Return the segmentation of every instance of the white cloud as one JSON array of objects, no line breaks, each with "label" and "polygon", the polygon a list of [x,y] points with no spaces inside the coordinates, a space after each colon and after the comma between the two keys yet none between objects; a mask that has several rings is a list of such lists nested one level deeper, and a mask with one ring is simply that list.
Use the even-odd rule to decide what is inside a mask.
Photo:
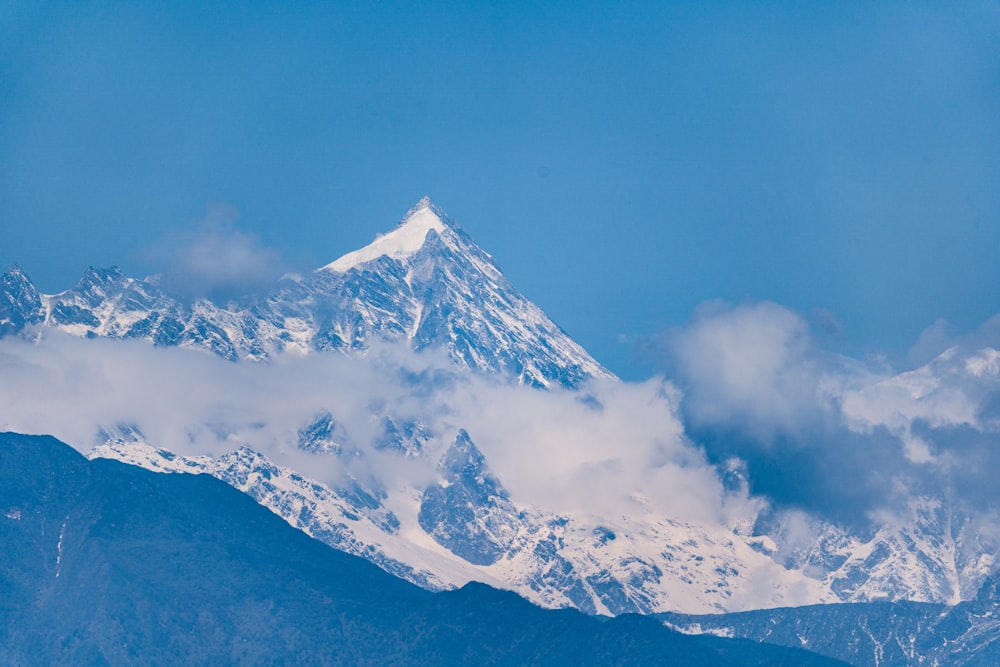
[{"label": "white cloud", "polygon": [[769,438],[777,431],[795,431],[804,420],[811,420],[824,405],[831,388],[815,355],[807,324],[799,315],[776,304],[766,302],[737,306],[716,302],[701,306],[689,326],[667,335],[666,345],[686,388],[685,408],[689,418],[698,424],[738,424],[752,431],[756,437]]},{"label": "white cloud", "polygon": [[189,298],[209,296],[218,299],[236,298],[271,285],[285,270],[284,263],[277,252],[264,246],[258,238],[240,231],[234,226],[239,214],[234,208],[224,203],[211,204],[205,218],[190,225],[186,230],[174,233],[162,240],[150,253],[153,261],[161,267],[160,274],[162,286],[170,292]]},{"label": "white cloud", "polygon": [[[363,357],[332,354],[278,356],[270,365],[226,362],[202,351],[151,347],[139,341],[83,340],[48,331],[36,345],[12,338],[0,341],[0,427],[6,430],[52,434],[86,452],[94,443],[99,427],[135,423],[153,445],[186,455],[220,455],[245,443],[276,461],[327,482],[349,470],[354,474],[375,476],[388,486],[428,483],[439,456],[461,427],[467,430],[515,501],[549,510],[608,516],[652,514],[714,523],[744,514],[745,493],[726,491],[701,451],[686,439],[675,409],[679,396],[672,386],[656,379],[638,385],[613,381],[594,383],[586,400],[571,391],[543,391],[498,383],[455,371],[443,356],[414,354],[398,346],[376,347]],[[393,458],[371,448],[383,410],[397,419],[420,419],[438,438],[429,445],[428,456],[416,459]],[[304,453],[296,449],[297,431],[328,410],[365,455],[344,461]],[[416,373],[439,378],[430,384],[407,382],[404,375]]]},{"label": "white cloud", "polygon": [[932,463],[935,459],[931,446],[925,439],[914,433],[914,425],[918,422],[930,428],[944,428],[963,425],[981,430],[978,416],[981,400],[979,389],[965,373],[955,373],[954,363],[960,368],[969,364],[975,357],[961,361],[958,348],[952,348],[926,366],[881,381],[859,389],[847,391],[839,399],[846,426],[857,432],[868,433],[878,427],[884,428],[898,437],[902,444],[905,457],[913,463]]},{"label": "white cloud", "polygon": [[716,473],[699,450],[686,438],[675,408],[679,397],[675,389],[659,379],[641,383],[597,382],[588,387],[591,400],[582,401],[577,393],[561,390],[542,392],[513,387],[495,387],[462,402],[457,418],[467,424],[494,469],[515,496],[555,511],[586,511],[597,514],[654,514],[715,522],[723,521],[727,496]]}]

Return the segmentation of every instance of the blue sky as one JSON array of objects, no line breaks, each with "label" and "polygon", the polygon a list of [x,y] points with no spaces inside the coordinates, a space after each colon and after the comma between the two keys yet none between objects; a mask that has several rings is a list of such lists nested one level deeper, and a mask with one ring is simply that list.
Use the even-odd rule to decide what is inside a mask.
[{"label": "blue sky", "polygon": [[132,275],[161,270],[163,245],[221,209],[233,226],[282,256],[287,266],[318,267],[390,228],[417,199],[427,193],[492,254],[510,279],[601,361],[628,378],[650,372],[632,361],[636,342],[686,323],[703,301],[776,302],[801,314],[826,348],[858,357],[881,353],[899,367],[922,332],[940,318],[939,331],[968,332],[1000,309],[1000,2],[945,3],[556,3],[540,8],[534,3],[317,3],[202,6],[198,3],[22,3],[0,1],[0,262],[19,263],[47,293],[69,288],[88,265],[119,264]]}]

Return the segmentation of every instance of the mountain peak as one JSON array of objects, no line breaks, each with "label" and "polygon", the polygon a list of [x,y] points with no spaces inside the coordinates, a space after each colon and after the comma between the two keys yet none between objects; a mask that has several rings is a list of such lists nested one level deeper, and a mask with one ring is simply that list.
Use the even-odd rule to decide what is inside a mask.
[{"label": "mountain peak", "polygon": [[398,259],[411,255],[422,247],[431,229],[440,234],[449,226],[448,217],[426,195],[410,209],[396,228],[385,234],[378,235],[372,243],[356,251],[351,252],[320,269],[342,273],[358,265],[375,259],[381,256],[386,256]]},{"label": "mountain peak", "polygon": [[[17,263],[11,265],[3,275],[6,279],[8,276],[10,280],[22,280],[30,282],[30,280],[27,275]],[[428,203],[429,205],[429,199],[425,198]],[[424,200],[420,201],[424,203]]]},{"label": "mountain peak", "polygon": [[43,322],[45,315],[43,306],[39,293],[29,278],[19,266],[13,265],[8,271],[0,276],[0,337],[20,331],[25,325]]}]

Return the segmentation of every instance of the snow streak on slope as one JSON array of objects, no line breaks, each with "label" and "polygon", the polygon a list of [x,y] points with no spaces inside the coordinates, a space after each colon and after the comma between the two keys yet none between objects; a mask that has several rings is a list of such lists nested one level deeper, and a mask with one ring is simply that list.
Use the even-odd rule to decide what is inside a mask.
[{"label": "snow streak on slope", "polygon": [[[786,545],[779,559],[789,567],[807,572],[820,579],[841,601],[854,602],[901,600],[954,604],[972,595],[995,568],[995,556],[1000,546],[992,530],[984,528],[982,518],[940,498],[925,496],[910,498],[904,514],[879,517],[872,532],[866,535],[853,534],[842,527],[802,516],[783,516],[783,525],[771,526],[767,538]],[[800,543],[790,535],[801,530],[811,537]]]}]

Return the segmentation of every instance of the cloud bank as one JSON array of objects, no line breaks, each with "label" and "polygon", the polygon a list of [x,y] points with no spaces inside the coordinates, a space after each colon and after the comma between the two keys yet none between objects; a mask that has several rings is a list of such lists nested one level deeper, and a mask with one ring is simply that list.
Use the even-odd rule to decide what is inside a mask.
[{"label": "cloud bank", "polygon": [[736,455],[746,460],[751,489],[790,510],[803,510],[858,529],[903,507],[915,495],[939,497],[968,510],[1000,507],[1000,490],[990,479],[1000,458],[1000,393],[1000,327],[996,318],[969,335],[956,339],[948,324],[940,320],[927,330],[915,346],[913,356],[928,363],[908,372],[895,373],[880,363],[868,364],[824,351],[804,317],[778,304],[765,302],[736,305],[721,303],[704,304],[687,325],[657,337],[647,344],[659,357],[663,371],[675,377],[685,396],[678,406],[689,436],[704,446],[709,460],[717,462]]},{"label": "cloud bank", "polygon": [[[460,429],[466,429],[516,503],[553,511],[608,516],[649,514],[715,524],[742,519],[756,507],[741,488],[727,488],[701,450],[687,439],[676,411],[678,395],[673,386],[660,380],[632,384],[613,381],[594,383],[586,395],[560,390],[547,392],[501,383],[455,370],[443,355],[415,354],[399,346],[374,347],[365,357],[328,354],[279,356],[271,364],[230,363],[198,350],[151,347],[139,341],[85,340],[47,331],[36,343],[10,338],[0,341],[0,429],[52,434],[85,452],[100,441],[100,428],[137,425],[150,444],[184,455],[220,455],[245,444],[273,459],[329,483],[347,473],[391,485],[423,487],[431,481],[438,459]],[[316,456],[297,449],[298,432],[324,413],[331,414],[359,456]],[[418,421],[434,436],[421,457],[406,458],[376,449],[385,415],[399,422]]]}]

